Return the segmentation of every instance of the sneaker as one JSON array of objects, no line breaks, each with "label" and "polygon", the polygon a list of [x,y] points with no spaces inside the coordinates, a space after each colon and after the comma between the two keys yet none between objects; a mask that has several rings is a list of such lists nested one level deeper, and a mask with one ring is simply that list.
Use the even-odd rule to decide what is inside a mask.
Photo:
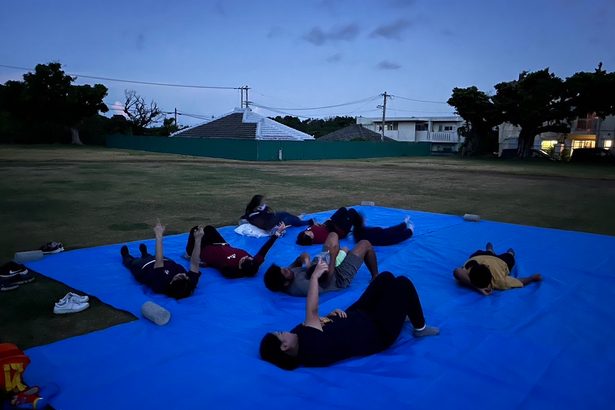
[{"label": "sneaker", "polygon": [[31,272],[30,272],[26,269],[24,272],[18,273],[14,275],[15,277],[14,279],[15,283],[19,285],[29,283],[34,281],[35,279],[35,275]]},{"label": "sneaker", "polygon": [[16,280],[16,274],[15,274],[7,276],[5,275],[0,275],[0,291],[8,291],[18,289],[19,285]]},{"label": "sneaker", "polygon": [[43,253],[44,254],[53,254],[58,253],[64,251],[63,244],[59,242],[49,242],[41,247],[40,249]]},{"label": "sneaker", "polygon": [[68,299],[62,303],[61,302],[55,303],[53,311],[56,314],[65,314],[81,312],[89,307],[89,303],[85,302],[86,303],[80,303],[73,300]]},{"label": "sneaker", "polygon": [[24,265],[11,261],[0,267],[0,275],[9,276],[15,274],[23,274],[28,273],[28,270]]},{"label": "sneaker", "polygon": [[120,250],[121,256],[124,257],[129,256],[129,251],[127,246],[125,245],[123,245]]},{"label": "sneaker", "polygon": [[10,402],[13,408],[20,409],[44,409],[47,405],[45,399],[39,396],[40,392],[40,388],[36,386],[25,391],[15,394],[12,398]]},{"label": "sneaker", "polygon": [[63,298],[58,301],[58,304],[62,305],[69,301],[74,301],[78,303],[84,303],[89,301],[89,296],[85,295],[83,296],[72,292],[68,292]]},{"label": "sneaker", "polygon": [[415,229],[414,224],[410,218],[410,216],[406,216],[404,219],[404,223],[406,224],[407,229],[411,230],[412,232],[413,234]]}]

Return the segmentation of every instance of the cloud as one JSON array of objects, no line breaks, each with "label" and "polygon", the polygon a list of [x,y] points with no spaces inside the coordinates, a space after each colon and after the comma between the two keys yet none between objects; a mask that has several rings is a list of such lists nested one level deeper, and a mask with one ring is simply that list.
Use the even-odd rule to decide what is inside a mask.
[{"label": "cloud", "polygon": [[124,103],[119,101],[115,101],[113,104],[109,105],[108,106],[113,115],[120,115],[126,118],[128,118],[128,117],[124,111]]},{"label": "cloud", "polygon": [[379,63],[378,62],[377,68],[381,70],[396,70],[401,68],[401,65],[398,64],[394,62],[386,61],[388,60],[384,60]]},{"label": "cloud", "polygon": [[324,31],[319,27],[315,27],[309,32],[303,36],[303,39],[317,46],[320,46],[328,42],[341,41],[353,41],[358,35],[360,30],[356,24],[352,23],[341,27],[332,29],[328,31]]},{"label": "cloud", "polygon": [[269,39],[282,37],[285,35],[286,31],[285,29],[279,26],[274,26],[270,28],[268,33],[267,34],[267,38],[269,38]]},{"label": "cloud", "polygon": [[376,28],[370,35],[372,37],[383,37],[389,39],[394,39],[401,40],[401,35],[403,31],[411,27],[411,23],[406,20],[402,19],[387,25],[382,25]]},{"label": "cloud", "polygon": [[336,53],[326,58],[326,61],[329,63],[336,63],[341,61],[342,59],[342,54],[340,53]]},{"label": "cloud", "polygon": [[136,46],[137,50],[141,51],[144,50],[145,46],[145,36],[143,33],[139,33],[137,36],[136,41]]},{"label": "cloud", "polygon": [[226,14],[226,9],[224,6],[224,2],[220,1],[216,1],[214,5],[213,6],[214,11],[219,15],[226,17],[227,13]]}]

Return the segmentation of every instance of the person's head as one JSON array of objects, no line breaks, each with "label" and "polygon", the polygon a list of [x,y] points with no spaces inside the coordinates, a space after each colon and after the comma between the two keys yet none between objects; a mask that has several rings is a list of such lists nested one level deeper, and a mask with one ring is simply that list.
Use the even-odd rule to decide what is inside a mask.
[{"label": "person's head", "polygon": [[265,196],[261,195],[254,195],[246,207],[245,214],[247,215],[253,212],[259,206],[260,206]]},{"label": "person's head", "polygon": [[240,262],[240,269],[242,273],[246,276],[255,276],[257,273],[260,265],[251,257],[248,256]]},{"label": "person's head", "polygon": [[193,292],[195,288],[195,285],[189,278],[185,273],[179,273],[174,276],[171,281],[167,289],[166,294],[176,299],[181,299],[190,296]]},{"label": "person's head", "polygon": [[293,370],[299,366],[296,356],[298,347],[298,337],[296,334],[288,332],[270,332],[265,335],[261,341],[260,348],[260,354],[261,358],[285,370]]},{"label": "person's head", "polygon": [[479,289],[484,289],[490,286],[492,278],[492,275],[488,267],[482,264],[475,264],[469,268],[468,276],[472,285]]},{"label": "person's head", "polygon": [[297,237],[296,243],[305,246],[312,245],[314,240],[314,233],[310,230],[306,230],[304,231],[299,233]]},{"label": "person's head", "polygon": [[294,274],[291,269],[285,267],[281,267],[275,264],[272,264],[265,273],[264,278],[265,284],[268,289],[274,292],[278,292],[282,291],[290,285],[294,279]]}]

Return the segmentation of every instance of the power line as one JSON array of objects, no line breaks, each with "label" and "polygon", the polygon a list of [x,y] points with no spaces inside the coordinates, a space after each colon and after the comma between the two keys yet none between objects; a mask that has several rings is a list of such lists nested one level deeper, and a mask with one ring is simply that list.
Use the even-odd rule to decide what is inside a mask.
[{"label": "power line", "polygon": [[[210,86],[198,85],[189,85],[179,84],[163,83],[120,79],[104,77],[95,76],[91,76],[74,73],[66,73],[67,75],[85,78],[101,80],[118,82],[160,86],[182,88],[212,89],[222,89],[237,90],[241,87]],[[23,70],[27,71],[31,71],[34,69],[29,68],[0,64],[0,67]]]},{"label": "power line", "polygon": [[447,102],[439,101],[423,100],[410,98],[396,95],[389,95],[392,97],[406,100],[416,102],[426,103],[441,104],[448,104]]},{"label": "power line", "polygon": [[381,96],[378,95],[355,101],[344,103],[326,106],[317,107],[301,108],[274,107],[271,107],[262,105],[258,105],[252,101],[250,104],[261,108],[268,109],[273,111],[278,110],[300,111],[309,110],[313,110],[330,108],[334,108],[344,106],[357,104],[369,101],[374,100]]}]

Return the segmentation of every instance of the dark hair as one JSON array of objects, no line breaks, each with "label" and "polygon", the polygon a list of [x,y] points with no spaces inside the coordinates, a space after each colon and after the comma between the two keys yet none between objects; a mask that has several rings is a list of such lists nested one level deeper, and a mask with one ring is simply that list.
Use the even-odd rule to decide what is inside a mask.
[{"label": "dark hair", "polygon": [[246,216],[253,212],[256,208],[256,207],[260,206],[264,197],[263,195],[254,195],[246,207],[245,212],[245,216]]},{"label": "dark hair", "polygon": [[312,245],[313,243],[313,238],[308,235],[307,235],[306,231],[303,231],[298,234],[296,242],[297,244],[305,246]]},{"label": "dark hair", "polygon": [[260,264],[256,262],[256,260],[252,258],[247,258],[242,262],[240,271],[246,276],[255,276],[257,273],[260,266]]},{"label": "dark hair", "polygon": [[186,254],[191,257],[195,242],[194,235],[198,228],[198,226],[193,226],[190,230],[186,247]]},{"label": "dark hair", "polygon": [[267,333],[262,339],[260,345],[260,354],[261,358],[285,370],[295,370],[298,366],[298,362],[296,358],[287,354],[281,350],[281,341],[272,333]]},{"label": "dark hair", "polygon": [[286,280],[282,274],[281,269],[278,265],[272,264],[265,273],[264,278],[265,286],[270,290],[274,292],[278,292],[284,290],[284,284]]},{"label": "dark hair", "polygon": [[193,292],[196,286],[188,279],[178,279],[169,284],[166,294],[176,299],[181,299],[190,296]]},{"label": "dark hair", "polygon": [[471,284],[476,287],[480,289],[485,288],[490,284],[492,279],[492,275],[488,267],[482,264],[478,264],[472,266],[469,272],[469,276]]}]

